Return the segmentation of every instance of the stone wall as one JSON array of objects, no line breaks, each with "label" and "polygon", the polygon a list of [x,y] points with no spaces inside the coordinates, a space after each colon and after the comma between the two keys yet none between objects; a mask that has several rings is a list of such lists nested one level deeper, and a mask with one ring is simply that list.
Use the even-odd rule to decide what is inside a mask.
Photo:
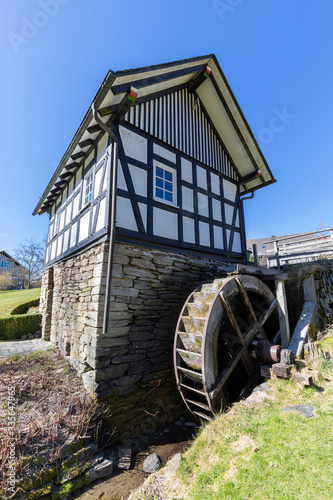
[{"label": "stone wall", "polygon": [[[68,356],[71,363],[82,376],[85,386],[90,392],[95,388],[93,384],[95,364],[95,350],[97,338],[101,333],[104,303],[108,244],[102,243],[68,260],[58,263],[51,269],[44,270],[41,298],[46,292],[46,299],[42,300],[41,309],[43,313],[42,337],[56,344],[63,353]],[[53,288],[51,293],[51,277],[53,273]]]},{"label": "stone wall", "polygon": [[111,287],[108,333],[102,334],[107,262],[108,243],[103,243],[53,267],[53,291],[51,295],[51,271],[46,269],[43,280],[43,287],[49,286],[41,307],[44,313],[43,328],[43,338],[49,338],[68,356],[71,363],[81,375],[86,388],[98,401],[108,402],[111,412],[110,425],[120,433],[129,431],[133,434],[146,432],[175,418],[186,410],[175,386],[173,367],[173,342],[176,325],[182,307],[187,297],[199,284],[220,276],[233,270],[235,266],[224,263],[222,259],[183,254],[165,250],[157,250],[116,242]]},{"label": "stone wall", "polygon": [[178,394],[173,373],[173,342],[176,325],[182,307],[186,299],[199,283],[222,275],[233,270],[234,266],[226,264],[220,259],[187,255],[170,251],[155,250],[133,245],[117,243],[115,247],[108,334],[98,338],[96,357],[96,392],[101,400],[110,402],[114,423],[118,428],[129,428],[136,433],[156,425],[160,425],[184,412],[185,408]]}]

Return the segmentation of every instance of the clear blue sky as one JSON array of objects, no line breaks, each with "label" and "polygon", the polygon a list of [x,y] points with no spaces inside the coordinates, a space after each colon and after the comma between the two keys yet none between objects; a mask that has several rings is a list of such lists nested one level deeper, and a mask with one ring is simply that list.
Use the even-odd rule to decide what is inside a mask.
[{"label": "clear blue sky", "polygon": [[[247,238],[253,238],[315,230],[321,222],[324,228],[333,226],[332,208],[333,122],[333,64],[333,2],[324,0],[222,0],[214,4],[213,0],[126,1],[100,0],[13,0],[1,4],[1,65],[0,86],[1,106],[0,249],[11,253],[19,242],[32,236],[41,241],[47,230],[48,215],[32,217],[31,213],[68,145],[108,69],[119,70],[172,61],[211,53],[215,53],[245,116],[278,182],[257,192],[253,200],[245,202]],[[284,115],[284,123],[273,120],[279,113]]]}]

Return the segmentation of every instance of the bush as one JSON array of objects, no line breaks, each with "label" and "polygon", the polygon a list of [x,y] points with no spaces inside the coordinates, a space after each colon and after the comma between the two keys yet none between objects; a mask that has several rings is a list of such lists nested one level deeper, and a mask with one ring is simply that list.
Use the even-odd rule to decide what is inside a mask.
[{"label": "bush", "polygon": [[39,305],[40,300],[41,299],[37,298],[21,304],[13,309],[10,314],[13,315],[15,315],[26,314],[31,307],[35,307]]},{"label": "bush", "polygon": [[35,314],[31,315],[12,316],[7,318],[0,319],[0,340],[8,340],[20,338],[20,337],[29,333],[36,333],[40,328],[42,318],[42,314]]}]

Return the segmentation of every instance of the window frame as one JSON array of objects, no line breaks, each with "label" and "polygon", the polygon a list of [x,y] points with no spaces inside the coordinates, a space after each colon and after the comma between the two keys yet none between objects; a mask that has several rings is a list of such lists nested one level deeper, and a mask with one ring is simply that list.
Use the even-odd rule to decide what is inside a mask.
[{"label": "window frame", "polygon": [[[153,197],[154,201],[168,205],[174,207],[178,207],[177,196],[177,169],[172,167],[154,159],[153,165],[154,166],[153,177]],[[156,185],[157,174],[157,168],[161,169],[172,174],[172,182],[171,180],[172,188],[172,201],[167,200],[163,198],[158,197],[156,194],[156,188],[163,189],[161,190],[165,193],[166,190]]]}]

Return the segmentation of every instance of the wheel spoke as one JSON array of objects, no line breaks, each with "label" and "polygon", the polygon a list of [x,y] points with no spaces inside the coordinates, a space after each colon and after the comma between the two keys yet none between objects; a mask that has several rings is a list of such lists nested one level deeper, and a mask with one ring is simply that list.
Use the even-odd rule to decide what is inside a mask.
[{"label": "wheel spoke", "polygon": [[219,394],[225,383],[233,371],[239,360],[243,357],[244,353],[247,349],[246,347],[239,348],[234,357],[230,359],[226,366],[218,378],[217,378],[215,383],[209,393],[209,397],[212,399],[216,398],[218,394]]},{"label": "wheel spoke", "polygon": [[257,331],[259,332],[262,339],[264,340],[268,340],[267,336],[264,330],[262,325],[264,321],[266,321],[267,317],[261,324],[258,320],[255,313],[248,295],[239,278],[235,278],[236,283],[239,290],[243,299],[243,301],[247,310],[252,318],[253,321],[256,326]]},{"label": "wheel spoke", "polygon": [[221,299],[223,305],[229,319],[231,325],[238,337],[242,345],[244,345],[244,339],[242,334],[235,316],[233,312],[229,302],[225,296],[224,292],[222,290],[219,295]]}]

